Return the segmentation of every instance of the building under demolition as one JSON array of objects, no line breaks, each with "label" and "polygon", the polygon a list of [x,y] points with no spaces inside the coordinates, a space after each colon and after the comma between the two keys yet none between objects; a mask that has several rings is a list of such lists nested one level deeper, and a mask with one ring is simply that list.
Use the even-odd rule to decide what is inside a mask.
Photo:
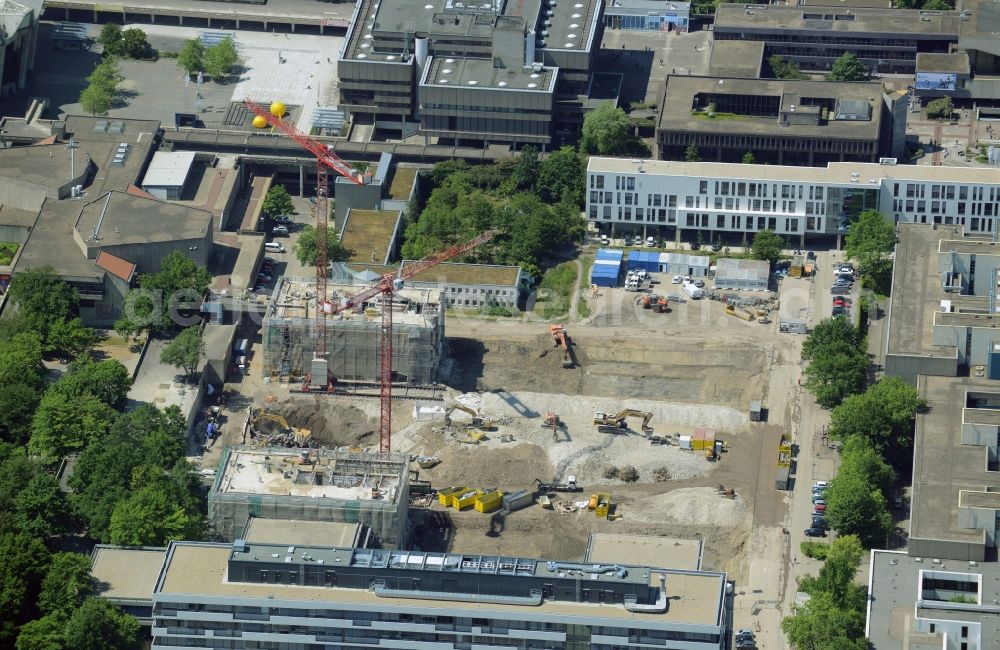
[{"label": "building under demolition", "polygon": [[233,445],[224,452],[208,500],[209,521],[214,534],[226,541],[231,541],[241,534],[250,518],[357,523],[362,523],[373,533],[376,545],[386,548],[398,548],[405,544],[409,494],[407,460],[404,455],[322,449],[254,448]]},{"label": "building under demolition", "polygon": [[[315,351],[317,302],[314,279],[285,277],[277,285],[263,322],[263,374],[273,379],[294,381],[303,378],[310,370]],[[396,380],[418,384],[434,383],[443,348],[444,333],[443,288],[434,287],[417,289],[405,288],[395,293],[392,301],[393,317],[393,370]],[[380,369],[379,342],[382,310],[385,306],[383,296],[379,296],[357,308],[326,319],[328,370],[336,379],[378,382]],[[330,284],[328,299],[334,304],[362,291],[365,285]]]}]

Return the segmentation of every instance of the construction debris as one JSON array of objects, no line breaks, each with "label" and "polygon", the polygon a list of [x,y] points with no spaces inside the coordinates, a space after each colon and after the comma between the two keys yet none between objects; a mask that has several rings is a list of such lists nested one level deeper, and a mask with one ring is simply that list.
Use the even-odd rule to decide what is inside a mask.
[{"label": "construction debris", "polygon": [[311,430],[293,427],[288,422],[283,416],[263,409],[256,409],[250,408],[249,430],[253,440],[252,444],[256,447],[287,447],[314,448],[319,446],[313,438]]}]

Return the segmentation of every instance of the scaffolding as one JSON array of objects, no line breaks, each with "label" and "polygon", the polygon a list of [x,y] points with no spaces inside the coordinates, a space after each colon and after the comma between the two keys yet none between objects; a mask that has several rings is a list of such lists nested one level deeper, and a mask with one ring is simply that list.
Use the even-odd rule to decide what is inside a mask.
[{"label": "scaffolding", "polygon": [[360,451],[321,449],[304,450],[281,448],[254,449],[244,446],[233,446],[225,450],[208,501],[209,522],[215,537],[230,543],[243,531],[249,518],[354,523],[362,523],[370,529],[382,548],[403,548],[406,543],[409,493],[407,459],[402,455]]},{"label": "scaffolding", "polygon": [[[298,381],[309,371],[315,348],[316,332],[314,280],[301,278],[282,279],[263,322],[263,374],[273,380]],[[434,383],[443,348],[444,330],[444,315],[441,305],[443,290],[435,289],[405,289],[396,294],[391,304],[393,311],[393,368],[396,380],[422,385]],[[379,343],[382,309],[390,307],[380,297],[354,311],[326,319],[328,362],[329,372],[338,379],[356,381],[378,381],[380,368]],[[359,293],[365,285],[331,285],[331,301]]]}]

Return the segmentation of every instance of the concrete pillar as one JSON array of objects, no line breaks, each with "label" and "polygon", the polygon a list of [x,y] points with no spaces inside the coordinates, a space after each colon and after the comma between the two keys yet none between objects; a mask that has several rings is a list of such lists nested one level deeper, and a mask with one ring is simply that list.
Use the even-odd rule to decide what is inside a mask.
[{"label": "concrete pillar", "polygon": [[98,20],[98,13],[95,5],[95,7],[93,11],[93,23],[97,24]]},{"label": "concrete pillar", "polygon": [[179,21],[179,25],[183,26],[183,15],[179,15],[178,17]]},{"label": "concrete pillar", "polygon": [[805,248],[805,233],[804,231],[800,234],[800,239],[799,246],[800,250]]},{"label": "concrete pillar", "polygon": [[208,17],[207,20],[207,24],[208,28],[212,29],[211,17]]},{"label": "concrete pillar", "polygon": [[151,24],[155,24],[155,18],[156,14],[151,12],[150,15]]},{"label": "concrete pillar", "polygon": [[299,189],[299,197],[304,198],[305,171],[304,165],[299,165],[299,180],[300,184]]},{"label": "concrete pillar", "polygon": [[290,23],[291,31],[294,35],[295,31],[295,22],[293,21]]},{"label": "concrete pillar", "polygon": [[235,17],[235,19],[236,29],[239,30],[240,28],[240,21],[237,13],[234,17]]},{"label": "concrete pillar", "polygon": [[784,163],[784,152],[783,150],[779,150],[778,155],[778,165],[783,165]]},{"label": "concrete pillar", "polygon": [[682,229],[679,225],[675,228],[675,243],[680,243],[681,239],[681,233]]},{"label": "concrete pillar", "polygon": [[68,7],[64,9],[64,19],[65,21],[69,21],[69,16],[70,16],[69,12],[69,8]]},{"label": "concrete pillar", "polygon": [[19,47],[20,59],[18,63],[19,67],[17,84],[19,89],[23,89],[26,86],[29,59],[31,54],[31,31],[21,37]]}]

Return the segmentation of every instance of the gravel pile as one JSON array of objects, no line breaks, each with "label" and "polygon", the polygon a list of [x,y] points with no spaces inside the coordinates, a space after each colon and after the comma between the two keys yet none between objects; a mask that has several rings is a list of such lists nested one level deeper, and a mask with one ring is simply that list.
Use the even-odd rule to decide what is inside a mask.
[{"label": "gravel pile", "polygon": [[566,474],[574,474],[583,485],[621,485],[626,483],[622,480],[605,478],[606,469],[613,466],[620,468],[631,466],[639,471],[639,482],[646,483],[659,482],[663,477],[658,475],[658,470],[665,468],[670,480],[686,480],[703,476],[714,467],[703,455],[696,452],[685,451],[673,446],[651,446],[647,440],[638,436],[613,436],[613,441],[606,449],[572,463],[568,467]]},{"label": "gravel pile", "polygon": [[639,500],[629,509],[629,520],[648,521],[668,521],[681,525],[708,525],[729,528],[738,526],[747,515],[746,503],[739,495],[734,499],[729,499],[719,496],[714,488],[683,488],[663,494]]}]

